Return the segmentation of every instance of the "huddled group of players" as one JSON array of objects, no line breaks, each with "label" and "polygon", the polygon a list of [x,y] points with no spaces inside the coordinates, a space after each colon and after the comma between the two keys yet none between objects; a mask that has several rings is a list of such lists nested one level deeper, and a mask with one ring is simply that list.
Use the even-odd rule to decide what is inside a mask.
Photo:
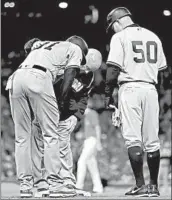
[{"label": "huddled group of players", "polygon": [[[66,41],[45,41],[35,38],[27,42],[24,47],[26,54],[26,58],[17,69],[9,78],[6,88],[9,92],[11,111],[15,127],[15,157],[18,180],[20,181],[20,191],[21,197],[32,197],[34,184],[38,186],[37,192],[42,196],[47,195],[52,198],[61,197],[72,197],[78,195],[90,195],[81,190],[83,186],[76,179],[73,173],[73,165],[72,154],[70,144],[70,134],[74,129],[78,121],[80,121],[85,113],[90,120],[86,121],[85,126],[89,127],[87,131],[91,133],[91,128],[96,122],[96,115],[90,114],[90,108],[87,108],[87,101],[94,82],[94,71],[100,68],[102,61],[102,55],[97,49],[89,48],[85,40],[77,35],[69,37]],[[110,45],[110,49],[107,61],[107,68],[105,88],[105,108],[113,107],[112,122],[114,126],[120,126],[123,137],[128,151],[128,155],[135,178],[137,184],[125,195],[138,196],[147,196],[152,197],[159,196],[158,184],[157,180],[158,176],[160,157],[160,144],[158,136],[159,124],[159,111],[158,96],[156,88],[158,71],[165,69],[167,66],[161,42],[157,35],[133,22],[130,11],[124,7],[119,7],[114,9],[108,14],[107,19],[108,26],[107,31],[111,30],[115,32],[111,39]],[[150,173],[150,182],[147,186],[144,181],[143,170],[143,151],[147,152],[147,160]],[[119,88],[118,95],[118,106],[110,105],[110,101],[114,88]],[[92,139],[95,137],[90,137],[84,145],[90,147],[90,152],[94,151],[97,140]],[[83,149],[83,154],[80,160],[80,163],[84,162],[90,155]],[[88,166],[93,169],[96,164],[94,157]],[[83,174],[85,169],[81,169],[82,173],[78,173],[78,178],[83,179]],[[99,136],[101,131],[96,126],[95,130]],[[102,186],[99,179],[99,191],[102,192]],[[42,168],[46,168],[43,174]]]}]

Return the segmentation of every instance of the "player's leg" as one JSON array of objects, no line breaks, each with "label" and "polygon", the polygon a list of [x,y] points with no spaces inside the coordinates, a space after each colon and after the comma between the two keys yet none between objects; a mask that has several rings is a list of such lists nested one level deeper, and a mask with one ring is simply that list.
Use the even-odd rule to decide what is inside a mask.
[{"label": "player's leg", "polygon": [[48,188],[49,190],[49,186],[46,180],[46,173],[43,160],[44,158],[44,142],[42,132],[39,124],[38,121],[36,121],[36,118],[32,123],[32,135],[31,148],[33,169],[34,183],[34,187],[38,188],[35,194],[35,197],[44,197],[48,195],[49,193]]},{"label": "player's leg", "polygon": [[24,79],[24,72],[23,74],[21,70],[20,72],[16,72],[13,82],[13,87],[11,92],[10,90],[10,102],[12,117],[14,122],[15,134],[15,158],[16,164],[17,176],[20,182],[20,193],[22,197],[30,197],[32,196],[32,192],[31,190],[33,186],[32,162],[31,159],[31,145],[30,147],[31,141],[31,111],[28,102],[27,98],[24,93],[24,83],[25,82],[20,79]]},{"label": "player's leg", "polygon": [[93,138],[92,136],[92,144],[94,148],[94,151],[92,155],[87,161],[87,166],[90,173],[93,184],[93,192],[100,193],[104,192],[103,191],[103,187],[101,181],[98,165],[96,155],[97,157],[97,142],[96,138]]},{"label": "player's leg", "polygon": [[119,108],[121,113],[122,121],[122,134],[124,138],[126,146],[128,149],[128,154],[131,165],[135,178],[136,182],[136,186],[126,193],[126,195],[130,195],[147,196],[147,190],[146,190],[144,178],[143,173],[143,161],[142,140],[141,132],[142,120],[142,112],[141,107],[140,90],[139,85],[126,84],[121,87],[119,91]]},{"label": "player's leg", "polygon": [[143,124],[142,128],[144,144],[145,151],[147,152],[147,161],[150,173],[150,183],[151,191],[152,191],[150,195],[155,196],[159,196],[158,188],[158,177],[160,161],[160,141],[158,136],[159,128],[159,112],[158,95],[156,89],[152,86],[149,90],[148,88],[146,93],[145,91],[145,98],[143,102],[143,112],[144,114],[143,119]]},{"label": "player's leg", "polygon": [[29,87],[30,92],[29,101],[30,99],[32,109],[35,111],[36,121],[37,119],[39,123],[41,128],[44,140],[44,163],[47,174],[47,179],[50,185],[50,190],[55,190],[58,185],[61,184],[62,180],[60,176],[59,177],[59,173],[61,166],[59,154],[59,138],[57,134],[59,119],[59,112],[56,99],[53,88],[52,81],[46,73],[42,71],[34,69],[33,69],[31,70],[30,71],[30,77],[31,81]]},{"label": "player's leg", "polygon": [[44,143],[41,129],[39,124],[38,121],[37,122],[36,119],[32,122],[32,132],[31,149],[32,157],[33,169],[34,179],[34,183],[36,183],[41,179],[43,178],[42,166],[42,162],[44,155]]},{"label": "player's leg", "polygon": [[60,175],[64,178],[63,179],[65,185],[69,184],[75,186],[76,182],[75,175],[74,177],[73,170],[73,159],[70,142],[70,137],[77,123],[77,118],[74,116],[72,116],[67,119],[59,122],[58,132],[60,144],[60,157],[62,165],[62,167],[60,171]]},{"label": "player's leg", "polygon": [[80,156],[78,161],[77,172],[77,178],[76,187],[79,189],[83,189],[84,187],[84,183],[86,175],[87,167],[87,159],[88,161],[89,157],[91,157],[94,152],[94,148],[92,144],[93,141],[92,140],[91,137],[87,138],[84,142],[83,149]]}]

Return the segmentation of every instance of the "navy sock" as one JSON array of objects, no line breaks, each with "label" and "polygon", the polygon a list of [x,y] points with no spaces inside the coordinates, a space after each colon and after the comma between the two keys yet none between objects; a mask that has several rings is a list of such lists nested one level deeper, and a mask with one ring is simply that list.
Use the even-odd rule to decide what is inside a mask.
[{"label": "navy sock", "polygon": [[130,147],[128,150],[128,154],[132,169],[135,177],[136,183],[137,186],[140,187],[145,184],[143,173],[143,153],[142,148],[138,146],[133,146],[135,147]]},{"label": "navy sock", "polygon": [[151,152],[147,153],[147,161],[150,173],[150,184],[158,185],[158,176],[159,172],[160,158],[160,151],[158,150],[154,152]]}]

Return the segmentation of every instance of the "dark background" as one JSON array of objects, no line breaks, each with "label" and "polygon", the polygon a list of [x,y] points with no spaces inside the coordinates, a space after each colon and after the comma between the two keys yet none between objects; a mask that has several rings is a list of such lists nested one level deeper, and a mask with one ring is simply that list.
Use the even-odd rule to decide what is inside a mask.
[{"label": "dark background", "polygon": [[[172,16],[167,17],[163,15],[163,9],[170,9],[170,0],[159,1],[153,0],[148,1],[148,0],[143,1],[133,0],[68,0],[69,5],[67,9],[61,9],[57,6],[59,1],[53,0],[19,0],[14,2],[16,4],[14,8],[4,8],[2,0],[2,12],[7,12],[7,16],[2,16],[2,56],[6,57],[10,50],[16,50],[18,51],[22,49],[23,45],[29,38],[36,37],[41,39],[56,40],[62,40],[71,35],[75,34],[83,36],[89,45],[99,49],[106,56],[105,46],[109,41],[109,36],[108,38],[105,31],[106,23],[106,16],[111,10],[117,6],[126,6],[133,14],[133,18],[136,23],[153,31],[159,36],[162,41],[169,65],[172,63],[172,59],[170,55],[171,51],[172,35]],[[89,5],[94,5],[99,11],[99,21],[95,24],[84,24],[84,16],[90,14]],[[29,19],[28,14],[32,12],[37,13],[42,13],[42,17],[39,18],[33,17]],[[20,17],[16,17],[16,13],[20,12]]]}]

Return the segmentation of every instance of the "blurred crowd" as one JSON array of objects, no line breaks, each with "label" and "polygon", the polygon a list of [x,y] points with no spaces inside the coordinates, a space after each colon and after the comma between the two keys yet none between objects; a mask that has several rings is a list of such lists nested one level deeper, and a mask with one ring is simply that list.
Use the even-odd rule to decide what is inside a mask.
[{"label": "blurred crowd", "polygon": [[[129,162],[126,149],[119,129],[116,129],[111,123],[111,113],[112,111],[104,109],[103,105],[104,96],[102,93],[102,89],[104,86],[104,82],[106,71],[106,66],[104,62],[100,69],[96,74],[95,86],[93,92],[93,96],[89,100],[89,101],[97,111],[99,114],[100,122],[102,133],[101,137],[103,149],[98,154],[98,160],[101,178],[104,186],[106,186],[108,180],[108,184],[126,184],[134,182]],[[18,66],[24,58],[24,51],[17,52],[11,51],[7,57],[1,59],[1,134],[2,138],[1,142],[2,152],[2,167],[1,180],[15,180],[16,176],[14,153],[14,146],[15,140],[13,122],[11,116],[8,96],[8,92],[5,89],[7,79]],[[164,179],[164,175],[161,177],[161,171],[165,174],[166,172],[166,182],[160,181],[164,184],[168,184],[168,180],[171,180],[171,173],[170,169],[171,161],[171,114],[172,110],[171,99],[171,92],[172,84],[170,79],[171,75],[171,67],[169,67],[168,70],[160,74],[161,78],[161,86],[159,89],[160,112],[160,128],[159,133],[162,145],[161,144],[161,149],[162,165],[160,169],[160,179]],[[79,157],[82,147],[83,141],[83,127],[81,121],[81,128],[73,133],[71,137],[71,142],[74,160],[74,165],[75,173],[77,168],[77,161]],[[116,91],[114,91],[114,102],[115,100]],[[145,174],[146,180],[149,174]],[[145,164],[145,169],[148,166]],[[96,83],[101,83],[99,85]],[[89,179],[89,174],[87,178]]]}]

